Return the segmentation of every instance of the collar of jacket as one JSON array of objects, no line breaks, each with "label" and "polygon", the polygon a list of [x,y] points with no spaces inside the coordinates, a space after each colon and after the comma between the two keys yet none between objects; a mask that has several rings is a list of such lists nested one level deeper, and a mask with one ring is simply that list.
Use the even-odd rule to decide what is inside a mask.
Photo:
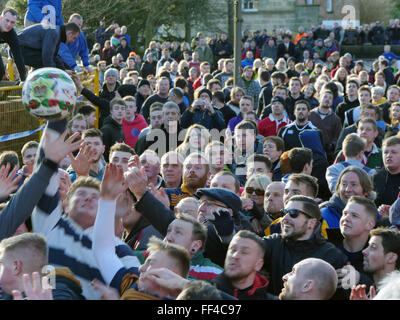
[{"label": "collar of jacket", "polygon": [[193,195],[187,188],[183,183],[181,186],[181,188],[182,192],[190,195],[191,197]]},{"label": "collar of jacket", "polygon": [[296,251],[303,251],[307,249],[308,248],[318,247],[319,246],[323,243],[327,241],[322,235],[321,232],[322,223],[320,222],[319,221],[317,226],[314,230],[312,234],[309,239],[303,240],[297,240],[293,241],[291,240],[285,239],[286,245]]},{"label": "collar of jacket", "polygon": [[[238,292],[243,290],[240,290],[233,287],[232,283],[225,273],[220,274],[215,280],[215,283],[217,283],[220,290],[232,295],[236,298],[238,298]],[[251,287],[249,289],[248,287],[247,295],[252,296],[259,290],[265,288],[268,284],[268,279],[258,273],[256,273],[254,281]]]}]

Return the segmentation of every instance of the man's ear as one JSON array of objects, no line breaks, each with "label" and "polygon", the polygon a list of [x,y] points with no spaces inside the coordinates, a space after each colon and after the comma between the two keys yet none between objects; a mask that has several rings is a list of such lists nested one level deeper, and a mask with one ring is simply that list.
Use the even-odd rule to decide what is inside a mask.
[{"label": "man's ear", "polygon": [[310,279],[306,281],[302,286],[301,291],[304,293],[311,291],[311,290],[314,286],[314,281]]},{"label": "man's ear", "polygon": [[13,264],[12,273],[14,276],[17,276],[21,274],[23,270],[23,268],[22,261],[18,259],[14,259],[16,260],[13,260]]},{"label": "man's ear", "polygon": [[386,259],[387,263],[394,264],[395,266],[397,259],[398,261],[398,256],[397,254],[393,252],[388,252],[390,253],[386,254]]}]

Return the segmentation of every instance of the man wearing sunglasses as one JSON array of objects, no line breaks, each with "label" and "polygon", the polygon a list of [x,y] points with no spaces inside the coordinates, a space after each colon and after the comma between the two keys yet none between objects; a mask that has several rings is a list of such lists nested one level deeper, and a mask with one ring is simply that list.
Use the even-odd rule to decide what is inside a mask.
[{"label": "man wearing sunglasses", "polygon": [[290,272],[295,264],[304,259],[309,258],[319,258],[329,263],[336,269],[342,268],[347,263],[347,257],[337,248],[331,243],[326,240],[321,234],[321,214],[318,205],[313,199],[303,196],[293,196],[285,206],[281,223],[282,229],[282,233],[264,237],[264,243],[266,250],[264,257],[264,269],[271,275],[269,287],[269,292],[274,295],[278,295],[283,287],[283,282],[282,278],[285,274]]}]

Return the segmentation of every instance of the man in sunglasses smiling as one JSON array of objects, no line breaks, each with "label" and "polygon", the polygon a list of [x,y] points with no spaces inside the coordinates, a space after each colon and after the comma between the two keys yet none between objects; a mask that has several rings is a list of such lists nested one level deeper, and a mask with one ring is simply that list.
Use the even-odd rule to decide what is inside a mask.
[{"label": "man in sunglasses smiling", "polygon": [[311,198],[304,196],[293,196],[286,204],[283,212],[283,217],[281,222],[282,234],[274,234],[263,239],[266,250],[264,257],[264,269],[271,275],[269,287],[269,292],[275,295],[279,294],[283,286],[283,282],[282,278],[286,273],[290,272],[295,264],[304,259],[309,258],[319,258],[329,263],[336,269],[343,267],[347,261],[347,257],[337,248],[333,244],[328,242],[321,234],[321,214],[317,203]]}]

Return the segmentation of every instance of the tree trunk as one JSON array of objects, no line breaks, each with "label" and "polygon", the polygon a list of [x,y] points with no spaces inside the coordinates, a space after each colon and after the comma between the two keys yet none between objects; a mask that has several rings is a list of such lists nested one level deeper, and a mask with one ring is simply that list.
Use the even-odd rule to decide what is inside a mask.
[{"label": "tree trunk", "polygon": [[184,26],[185,28],[185,41],[189,43],[190,45],[192,37],[191,32],[191,26],[190,22],[185,22]]}]

